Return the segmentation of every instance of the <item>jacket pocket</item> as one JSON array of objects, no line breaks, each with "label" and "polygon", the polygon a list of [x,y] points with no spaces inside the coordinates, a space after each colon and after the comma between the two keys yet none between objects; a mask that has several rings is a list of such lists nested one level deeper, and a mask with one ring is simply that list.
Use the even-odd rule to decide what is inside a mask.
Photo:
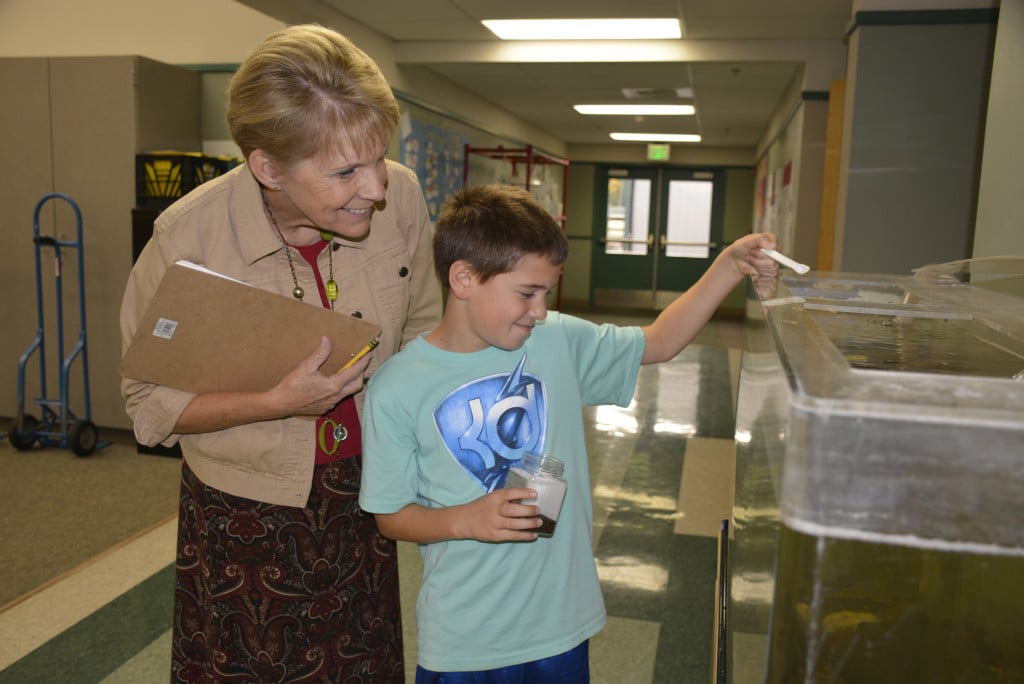
[{"label": "jacket pocket", "polygon": [[389,320],[394,321],[404,320],[407,312],[409,299],[409,287],[411,279],[411,259],[403,244],[398,244],[393,248],[385,251],[373,258],[366,266],[376,305],[380,313]]}]

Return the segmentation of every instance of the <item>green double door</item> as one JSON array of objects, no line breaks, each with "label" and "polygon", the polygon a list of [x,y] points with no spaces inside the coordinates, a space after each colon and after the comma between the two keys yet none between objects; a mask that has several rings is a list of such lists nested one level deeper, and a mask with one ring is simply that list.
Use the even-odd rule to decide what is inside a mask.
[{"label": "green double door", "polygon": [[595,179],[595,229],[591,269],[591,301],[598,306],[651,309],[661,309],[696,282],[707,269],[722,248],[725,199],[725,174],[721,171],[700,171],[670,168],[606,166],[598,167]]}]

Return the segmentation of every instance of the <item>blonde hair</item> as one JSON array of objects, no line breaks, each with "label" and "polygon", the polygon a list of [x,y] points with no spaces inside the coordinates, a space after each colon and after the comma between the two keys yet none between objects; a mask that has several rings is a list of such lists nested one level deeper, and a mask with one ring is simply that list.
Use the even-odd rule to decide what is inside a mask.
[{"label": "blonde hair", "polygon": [[233,137],[247,160],[252,150],[261,149],[274,161],[287,165],[321,154],[350,150],[361,153],[372,147],[389,142],[399,123],[399,109],[390,87],[375,62],[343,35],[321,26],[308,24],[287,27],[269,35],[242,64],[231,80],[228,91],[227,121]]}]

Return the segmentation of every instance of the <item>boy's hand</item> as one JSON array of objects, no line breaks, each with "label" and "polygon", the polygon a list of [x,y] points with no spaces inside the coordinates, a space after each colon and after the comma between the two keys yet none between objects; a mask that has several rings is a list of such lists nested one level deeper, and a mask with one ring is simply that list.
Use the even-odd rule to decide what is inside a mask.
[{"label": "boy's hand", "polygon": [[538,537],[534,530],[542,524],[539,514],[539,506],[519,503],[522,499],[534,499],[537,495],[534,490],[522,488],[506,488],[493,491],[464,506],[461,517],[465,532],[463,536],[481,541],[501,542],[510,541],[532,541]]},{"label": "boy's hand", "polygon": [[448,507],[432,508],[415,503],[408,504],[397,512],[385,514],[376,512],[375,516],[380,533],[391,539],[425,544],[452,540],[471,539],[488,542],[532,541],[537,538],[536,528],[542,525],[537,505],[519,503],[524,499],[534,499],[538,494],[531,488],[509,488],[496,490],[468,503]]},{"label": "boy's hand", "polygon": [[761,248],[768,249],[775,249],[777,244],[776,237],[770,233],[753,233],[744,236],[731,244],[727,251],[731,252],[732,260],[740,274],[758,277],[778,277],[779,268],[777,262],[761,252]]}]

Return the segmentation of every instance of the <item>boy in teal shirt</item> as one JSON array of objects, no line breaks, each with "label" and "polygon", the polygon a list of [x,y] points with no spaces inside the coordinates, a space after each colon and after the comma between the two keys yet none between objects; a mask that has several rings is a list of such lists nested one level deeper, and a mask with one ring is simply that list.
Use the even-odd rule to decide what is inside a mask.
[{"label": "boy in teal shirt", "polygon": [[[581,406],[603,404],[627,405],[632,398],[640,365],[671,360],[699,333],[722,301],[746,275],[775,276],[779,267],[759,249],[776,247],[771,234],[749,234],[727,247],[698,282],[645,327],[599,325],[547,310],[546,300],[568,255],[568,243],[559,225],[524,189],[495,185],[464,189],[446,205],[438,220],[434,242],[435,266],[449,293],[443,320],[436,329],[416,339],[377,371],[368,384],[363,429],[364,466],[359,504],[375,515],[383,535],[420,544],[425,570],[416,610],[418,630],[417,684],[558,683],[589,681],[587,642],[607,621],[592,552],[592,505]],[[520,501],[535,497],[533,489],[503,488],[508,468],[530,450],[563,459],[568,488],[553,537],[537,537],[537,507]]]}]

